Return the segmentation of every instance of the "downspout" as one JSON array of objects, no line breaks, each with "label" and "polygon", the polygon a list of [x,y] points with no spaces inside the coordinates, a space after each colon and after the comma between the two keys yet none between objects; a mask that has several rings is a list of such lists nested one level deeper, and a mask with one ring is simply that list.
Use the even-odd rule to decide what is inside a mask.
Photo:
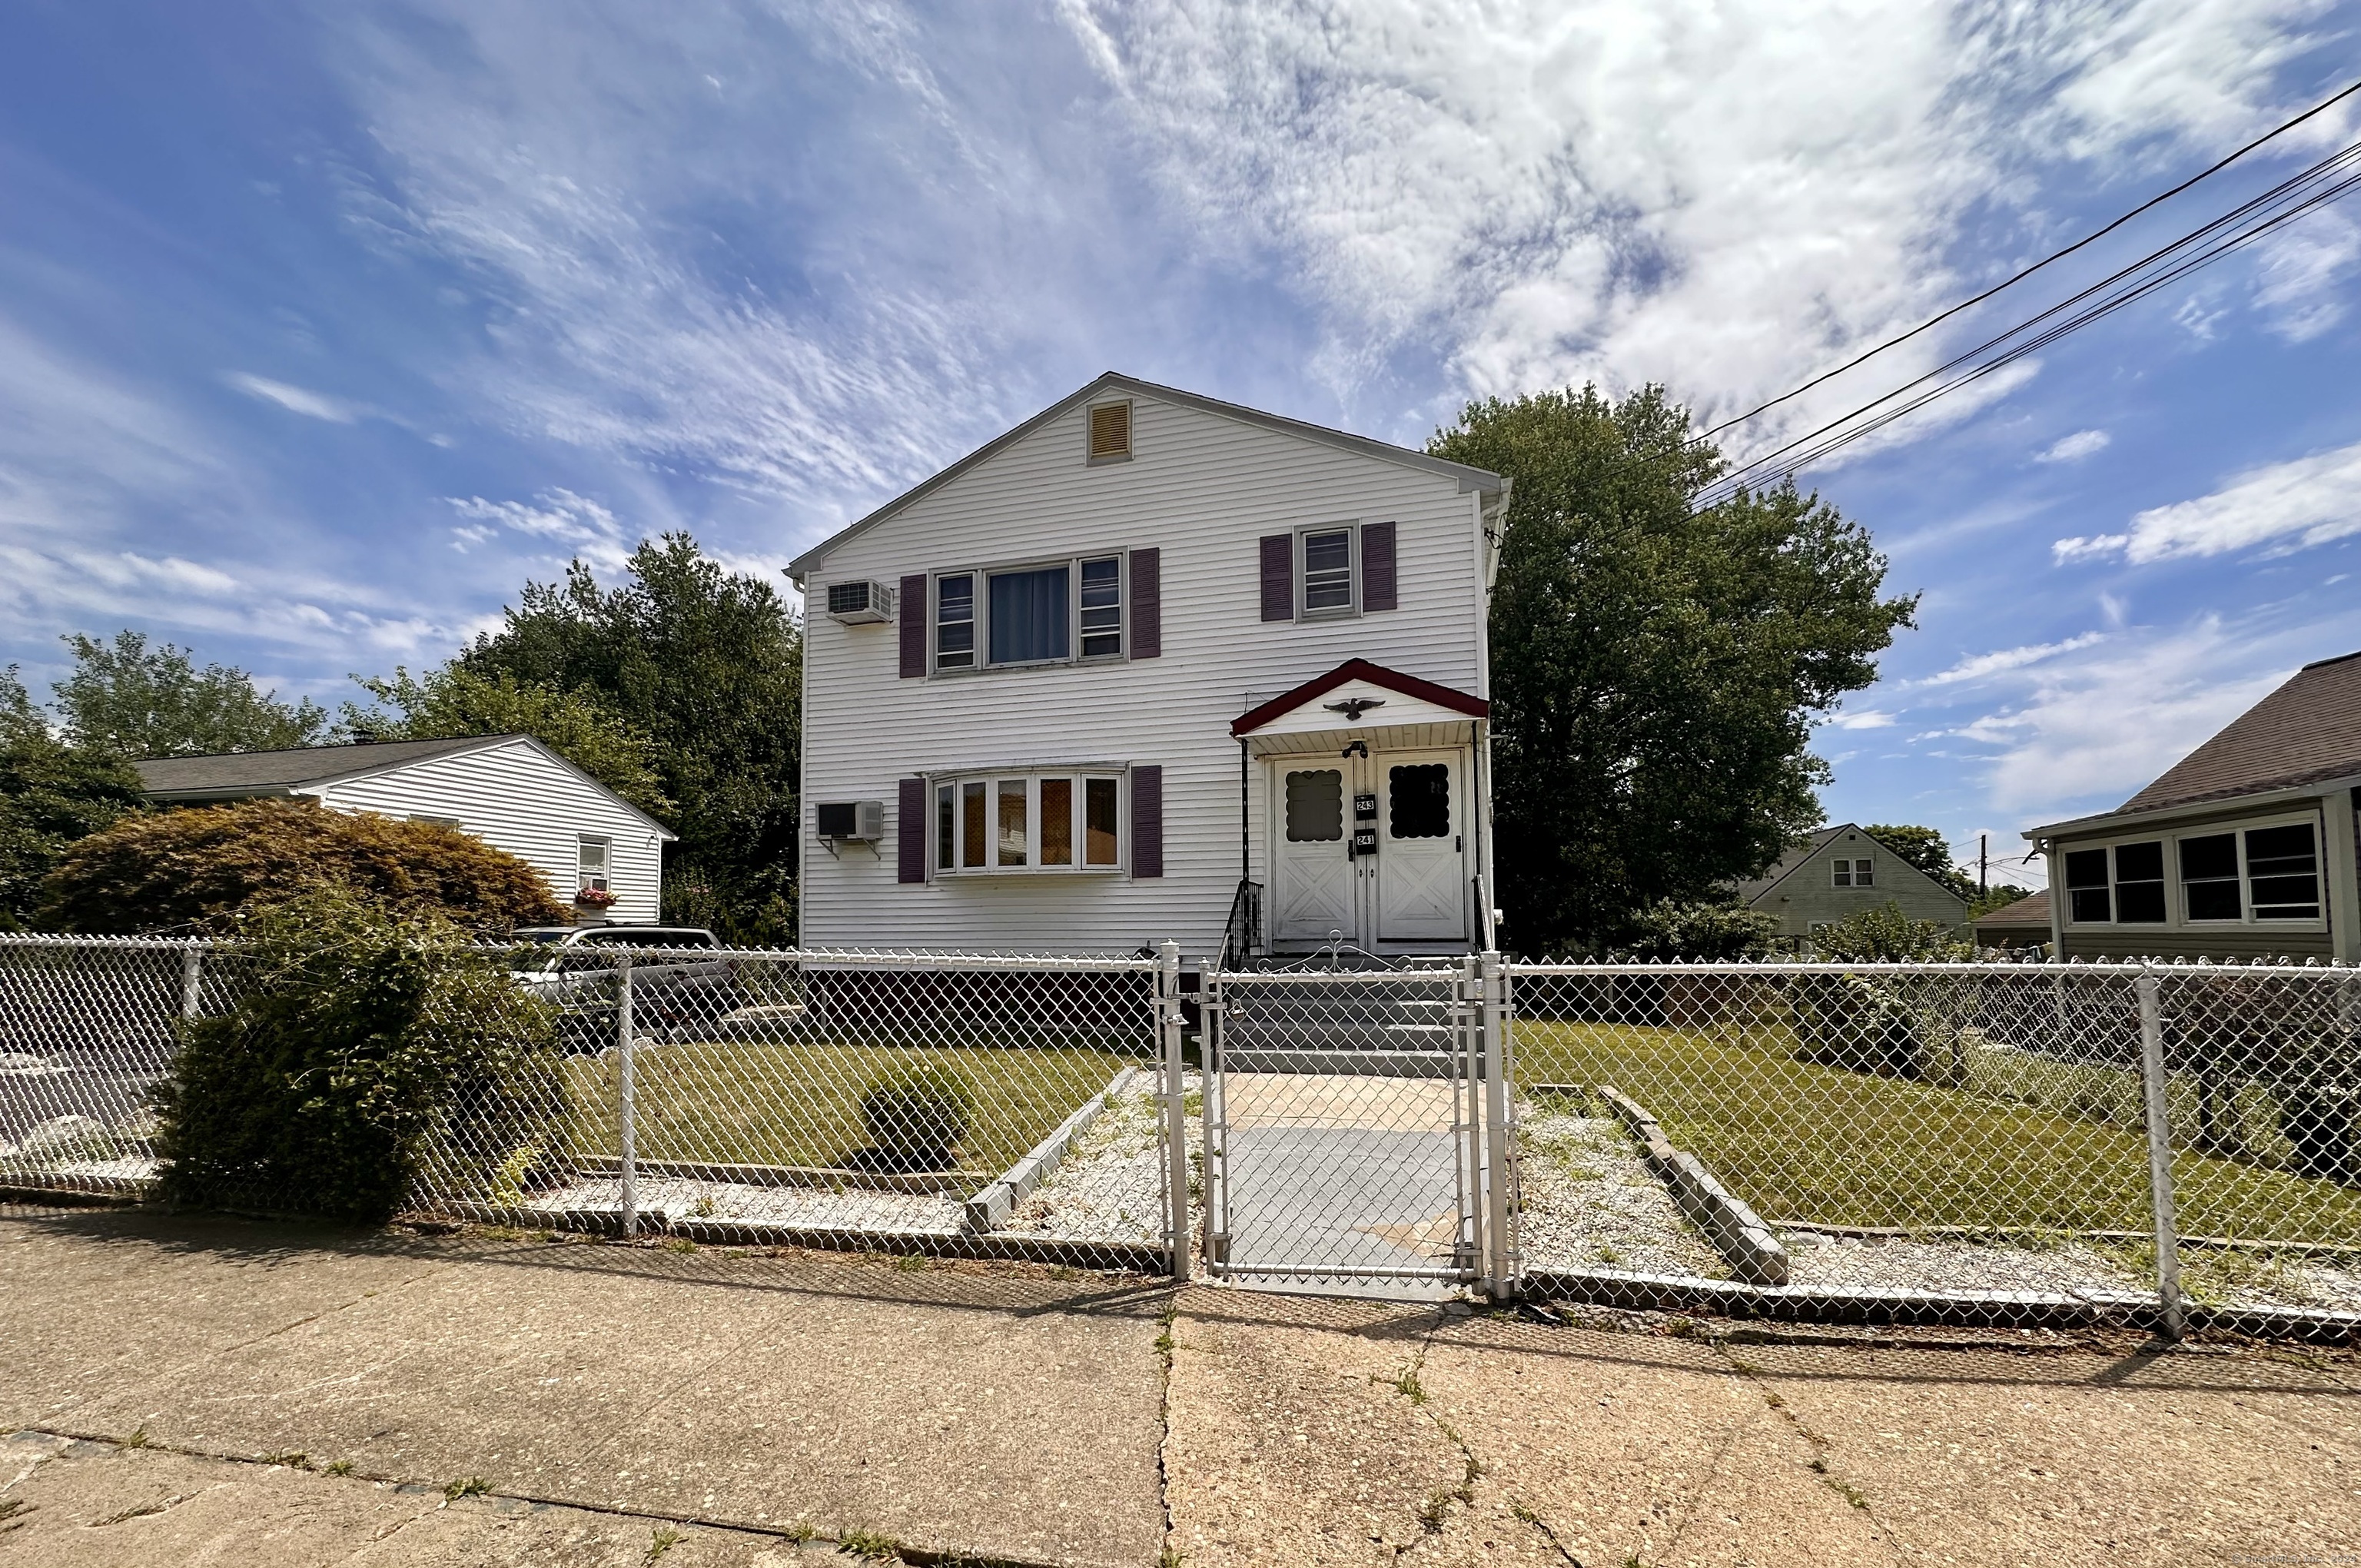
[{"label": "downspout", "polygon": [[1242,737],[1239,742],[1240,769],[1239,773],[1241,874],[1241,883],[1251,882],[1250,832],[1249,742]]}]

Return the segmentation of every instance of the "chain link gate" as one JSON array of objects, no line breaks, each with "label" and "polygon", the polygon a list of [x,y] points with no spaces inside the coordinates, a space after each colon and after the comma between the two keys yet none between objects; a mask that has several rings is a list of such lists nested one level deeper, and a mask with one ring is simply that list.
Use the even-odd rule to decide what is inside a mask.
[{"label": "chain link gate", "polygon": [[1343,1286],[1397,1296],[1440,1295],[1471,1283],[1503,1288],[1507,1278],[1507,1177],[1487,1150],[1505,1150],[1506,1076],[1485,1047],[1488,995],[1496,1026],[1500,975],[1471,959],[1454,964],[1378,970],[1312,970],[1213,972],[1206,976],[1200,1121],[1203,1255],[1209,1275],[1236,1284],[1283,1289]]}]

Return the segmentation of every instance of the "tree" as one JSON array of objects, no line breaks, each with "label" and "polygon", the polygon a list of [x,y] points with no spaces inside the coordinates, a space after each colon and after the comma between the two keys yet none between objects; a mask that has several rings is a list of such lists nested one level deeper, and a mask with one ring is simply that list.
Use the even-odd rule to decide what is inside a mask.
[{"label": "tree", "polygon": [[529,584],[498,631],[481,635],[460,662],[476,674],[567,692],[593,689],[633,730],[649,738],[679,841],[667,853],[665,917],[714,927],[732,940],[769,943],[793,939],[802,650],[800,623],[780,592],[763,579],[723,570],[684,532],[642,543],[627,563],[629,582],[602,589],[587,564],[574,562],[563,585]]},{"label": "tree", "polygon": [[0,671],[0,932],[28,928],[42,882],[71,843],[107,827],[143,804],[139,778],[113,753],[66,744],[51,730],[11,665]]},{"label": "tree", "polygon": [[1778,930],[1778,920],[1763,912],[1733,905],[1707,902],[1678,904],[1666,901],[1636,913],[1616,946],[1618,956],[1639,961],[1720,960],[1759,959],[1771,955]]},{"label": "tree", "polygon": [[394,710],[345,704],[343,727],[355,735],[388,739],[425,739],[519,733],[538,739],[628,802],[653,816],[663,816],[673,806],[660,778],[653,742],[632,726],[594,688],[562,691],[545,685],[526,684],[507,669],[488,676],[456,661],[414,678],[401,666],[389,678],[351,677],[378,703]]},{"label": "tree", "polygon": [[346,889],[398,911],[443,917],[481,936],[498,936],[517,926],[560,924],[569,917],[533,866],[456,828],[434,823],[332,811],[306,800],[265,799],[130,817],[70,847],[47,880],[40,917],[54,930],[123,935],[159,932],[224,933],[262,909],[326,889]]},{"label": "tree", "polygon": [[1921,826],[1895,825],[1868,825],[1863,830],[1906,862],[1965,899],[1973,900],[1977,894],[1976,883],[1955,865],[1947,839],[1938,829]]},{"label": "tree", "polygon": [[1882,905],[1860,910],[1817,928],[1810,938],[1815,956],[1833,961],[1860,962],[1947,961],[1971,959],[1975,951],[1972,943],[1960,940],[1956,928],[1937,920],[1909,918],[1892,900]]},{"label": "tree", "polygon": [[188,651],[167,642],[151,648],[144,634],[126,629],[110,644],[76,632],[63,638],[75,655],[76,668],[52,689],[69,741],[131,759],[290,749],[320,742],[327,729],[327,711],[307,698],[291,705],[279,701],[275,691],[258,692],[247,673],[221,663],[196,668]]},{"label": "tree", "polygon": [[1914,598],[1881,598],[1886,565],[1861,528],[1789,485],[1693,511],[1687,497],[1727,467],[1715,446],[1691,437],[1687,412],[1653,386],[1610,402],[1594,388],[1473,403],[1429,444],[1434,455],[1502,473],[1515,482],[1490,619],[1497,859],[1511,940],[1527,954],[1597,949],[1616,938],[1634,912],[1665,900],[1692,903],[1765,869],[1821,818],[1815,793],[1827,769],[1807,749],[1813,717],[1875,679],[1875,657],[1913,618]]}]

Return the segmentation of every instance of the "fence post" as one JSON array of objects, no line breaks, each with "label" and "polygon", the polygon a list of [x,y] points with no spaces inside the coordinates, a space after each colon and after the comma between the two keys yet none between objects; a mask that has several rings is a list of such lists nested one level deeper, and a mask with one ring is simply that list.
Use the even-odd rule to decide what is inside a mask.
[{"label": "fence post", "polygon": [[193,1020],[202,1014],[202,971],[203,948],[200,942],[193,940],[182,950],[181,1014],[184,1020]]},{"label": "fence post", "polygon": [[1454,979],[1454,1122],[1460,1146],[1455,1174],[1460,1210],[1467,1223],[1465,1257],[1455,1245],[1454,1266],[1467,1268],[1482,1279],[1489,1255],[1485,1196],[1483,1054],[1483,986],[1479,959],[1471,952],[1463,958]]},{"label": "fence post", "polygon": [[639,1230],[635,1164],[635,1102],[633,991],[632,955],[628,950],[619,954],[620,974],[617,1004],[620,1169],[622,1234],[628,1238],[637,1236]]},{"label": "fence post", "polygon": [[1160,944],[1156,970],[1156,1009],[1164,1075],[1166,1142],[1168,1157],[1168,1232],[1170,1243],[1171,1276],[1176,1283],[1186,1283],[1191,1277],[1190,1255],[1187,1125],[1182,1081],[1182,1014],[1180,992],[1180,971],[1178,942],[1169,938]]},{"label": "fence post", "polygon": [[2180,1340],[2185,1329],[2185,1310],[2180,1290],[2165,1058],[2163,1049],[2159,979],[2149,967],[2136,980],[2140,1018],[2145,1114],[2149,1158],[2157,1283],[2163,1321],[2162,1331],[2168,1339]]},{"label": "fence post", "polygon": [[1201,992],[1201,1170],[1203,1188],[1203,1243],[1210,1271],[1218,1277],[1227,1257],[1226,1123],[1221,1060],[1225,1024],[1225,993],[1220,969],[1208,965]]},{"label": "fence post", "polygon": [[1486,1286],[1494,1300],[1506,1300],[1515,1292],[1508,1210],[1513,1154],[1510,1142],[1510,1110],[1507,1063],[1508,1047],[1506,976],[1499,951],[1488,948],[1480,955],[1485,1125],[1483,1146],[1486,1153]]}]

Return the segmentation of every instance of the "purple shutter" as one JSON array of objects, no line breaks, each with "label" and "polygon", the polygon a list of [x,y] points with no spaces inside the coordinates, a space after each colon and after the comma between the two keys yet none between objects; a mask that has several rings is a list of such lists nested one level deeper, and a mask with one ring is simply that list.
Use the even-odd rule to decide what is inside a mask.
[{"label": "purple shutter", "polygon": [[898,854],[897,881],[902,883],[918,883],[927,881],[926,854],[926,780],[914,777],[898,780],[896,835]]},{"label": "purple shutter", "polygon": [[903,678],[923,677],[927,674],[929,609],[929,578],[923,573],[901,577],[895,608],[899,624],[899,675]]},{"label": "purple shutter", "polygon": [[1366,611],[1393,610],[1398,608],[1396,561],[1396,523],[1389,521],[1363,524],[1360,532],[1363,576],[1362,605]]},{"label": "purple shutter", "polygon": [[1132,833],[1131,875],[1136,878],[1160,878],[1163,874],[1163,771],[1160,765],[1134,766],[1130,771]]},{"label": "purple shutter", "polygon": [[1292,533],[1264,536],[1260,541],[1260,615],[1263,621],[1291,620],[1294,617],[1294,542]]},{"label": "purple shutter", "polygon": [[1128,567],[1129,587],[1130,656],[1136,659],[1160,657],[1160,553],[1159,549],[1137,549],[1129,552]]}]

